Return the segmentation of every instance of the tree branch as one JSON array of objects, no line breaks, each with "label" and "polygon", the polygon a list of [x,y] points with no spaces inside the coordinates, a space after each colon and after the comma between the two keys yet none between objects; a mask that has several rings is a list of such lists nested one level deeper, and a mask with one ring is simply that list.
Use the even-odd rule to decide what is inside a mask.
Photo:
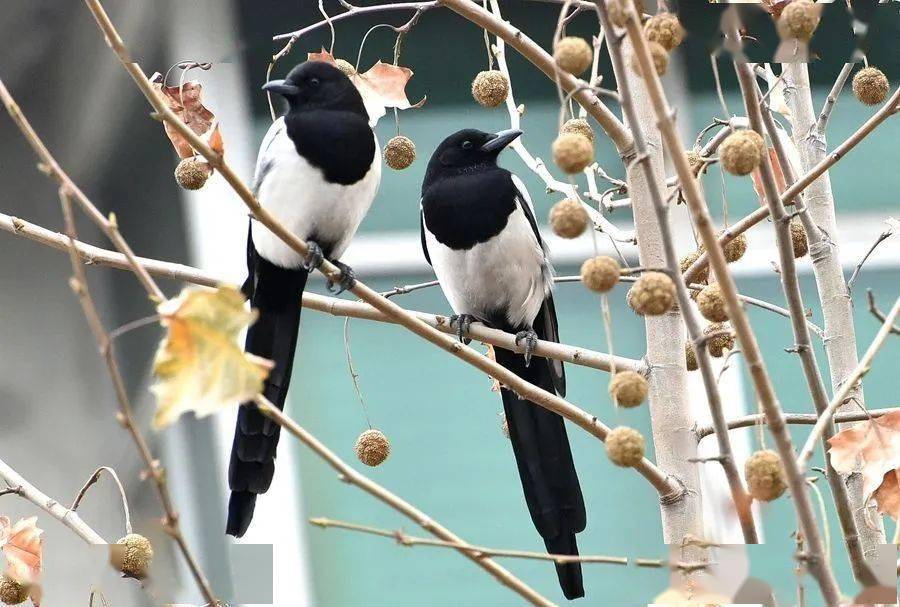
[{"label": "tree branch", "polygon": [[723,250],[719,244],[706,203],[686,156],[685,148],[674,122],[674,115],[666,99],[659,77],[656,72],[642,28],[635,12],[633,0],[628,3],[626,28],[635,50],[641,72],[646,83],[663,140],[682,184],[684,196],[690,208],[692,219],[706,249],[713,275],[720,285],[726,305],[727,313],[740,343],[759,401],[765,413],[781,459],[784,463],[785,471],[802,532],[814,559],[809,562],[810,569],[815,575],[827,604],[839,604],[840,592],[827,564],[820,560],[823,554],[822,543],[810,497],[806,490],[805,481],[797,465],[790,435],[784,422],[783,414],[755,337],[744,310],[736,296],[736,286],[727,266]]},{"label": "tree branch", "polygon": [[[540,356],[610,372],[614,365],[617,370],[632,370],[646,374],[646,364],[642,361],[620,356],[614,356],[580,347],[539,340],[533,353]],[[302,307],[329,314],[395,324],[395,320],[368,304],[315,294],[307,291],[303,293]],[[153,276],[164,277],[208,287],[213,287],[225,281],[195,267],[138,256],[135,260]],[[67,237],[23,220],[0,213],[0,229],[62,251],[68,250]],[[105,266],[130,271],[130,265],[124,255],[76,240],[75,245],[82,264],[93,266]],[[488,344],[521,353],[523,347],[515,342],[515,335],[474,322],[464,336]],[[420,320],[448,335],[457,335],[456,328],[451,327],[447,316],[409,310]]]},{"label": "tree branch", "polygon": [[[876,303],[874,294],[872,288],[868,288],[866,293],[868,302],[868,308],[871,314],[877,319],[883,323],[886,322],[886,316],[878,307]],[[900,327],[894,325],[890,328],[891,333],[900,335]]]},{"label": "tree branch", "polygon": [[90,487],[97,483],[104,471],[110,475],[116,485],[122,503],[126,536],[133,531],[131,522],[130,513],[126,492],[117,474],[113,468],[106,466],[100,466],[89,478],[77,494],[70,508],[72,512],[76,511]]},{"label": "tree branch", "polygon": [[67,508],[56,500],[46,495],[23,477],[0,458],[0,476],[7,484],[16,488],[15,493],[37,506],[62,523],[90,545],[105,545],[109,543],[82,520],[75,511]]},{"label": "tree branch", "polygon": [[[288,417],[264,397],[260,395],[254,400],[261,413],[278,424],[312,451],[338,473],[340,479],[364,491],[414,522],[426,531],[442,540],[465,546],[470,545],[438,522],[399,497],[352,468],[304,428]],[[552,607],[554,604],[531,588],[504,568],[477,550],[468,548],[458,547],[460,553],[490,574],[502,584],[516,593],[531,604],[546,607]]]},{"label": "tree branch", "polygon": [[[864,421],[880,417],[889,413],[900,411],[900,407],[896,407],[848,413],[838,413],[833,416],[834,423],[842,423]],[[765,415],[761,414],[755,414],[729,420],[728,425],[729,430],[751,427],[766,423]],[[785,422],[789,424],[806,425],[815,425],[819,418],[819,414],[785,414]],[[695,431],[700,440],[716,432],[712,425],[698,427]]]},{"label": "tree branch", "polygon": [[[596,418],[556,395],[539,388],[525,381],[492,360],[448,335],[437,330],[358,280],[351,292],[412,332],[488,374],[531,402],[561,415],[601,440],[605,440],[610,429]],[[85,0],[114,53],[158,115],[182,135],[225,179],[258,221],[294,251],[304,257],[308,254],[308,244],[280,224],[256,199],[246,185],[217,152],[198,136],[166,106],[152,88],[139,64],[131,60],[129,52],[98,0]],[[635,467],[662,495],[681,495],[684,491],[646,458]],[[341,271],[330,262],[324,261],[318,268],[332,283],[340,280]],[[461,5],[469,3],[461,0],[451,0]]]}]

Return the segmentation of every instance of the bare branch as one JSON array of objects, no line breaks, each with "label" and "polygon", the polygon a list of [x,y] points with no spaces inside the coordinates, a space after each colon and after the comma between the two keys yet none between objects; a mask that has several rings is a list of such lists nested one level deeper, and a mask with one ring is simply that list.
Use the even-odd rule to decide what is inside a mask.
[{"label": "bare branch", "polygon": [[[900,408],[888,408],[849,413],[838,413],[833,416],[834,423],[842,423],[864,421],[879,417],[894,412],[900,411]],[[752,427],[766,423],[765,415],[755,414],[729,420],[728,425],[729,430]],[[819,418],[818,414],[785,414],[785,423],[800,425],[815,425]],[[716,432],[712,425],[698,427],[695,431],[700,440]]]},{"label": "bare branch", "polygon": [[[886,316],[877,306],[872,288],[867,290],[868,309],[873,316],[883,323],[886,323]],[[894,325],[890,328],[891,333],[900,335],[900,327]]]},{"label": "bare branch", "polygon": [[126,535],[131,534],[133,530],[130,517],[130,511],[125,490],[117,474],[113,468],[106,466],[100,466],[89,478],[76,496],[70,508],[72,512],[76,511],[90,487],[98,482],[103,472],[106,471],[112,478],[115,483],[122,502]]},{"label": "bare branch", "polygon": [[0,476],[7,484],[16,489],[14,492],[43,510],[70,529],[88,544],[95,545],[104,545],[109,543],[82,520],[78,514],[72,510],[65,507],[61,503],[45,494],[23,477],[0,458]]},{"label": "bare branch", "polygon": [[900,226],[900,222],[898,222],[892,218],[888,218],[886,222],[888,226],[876,239],[855,267],[847,283],[847,292],[852,291],[852,287],[858,277],[863,265],[878,246],[889,237],[894,234],[895,229]]},{"label": "bare branch", "polygon": [[[438,538],[464,546],[470,546],[464,540],[414,506],[355,470],[337,456],[313,435],[287,416],[264,397],[260,395],[254,400],[261,413],[278,424],[311,450],[337,472],[342,480],[364,491],[414,522],[426,531]],[[553,607],[553,603],[538,593],[504,568],[479,551],[465,547],[456,548],[460,553],[490,574],[502,584],[516,593],[531,604],[546,607]]]},{"label": "bare branch", "polygon": [[855,67],[855,63],[845,63],[838,75],[828,95],[816,122],[815,127],[815,132],[824,137],[828,121],[839,97],[850,74]]}]

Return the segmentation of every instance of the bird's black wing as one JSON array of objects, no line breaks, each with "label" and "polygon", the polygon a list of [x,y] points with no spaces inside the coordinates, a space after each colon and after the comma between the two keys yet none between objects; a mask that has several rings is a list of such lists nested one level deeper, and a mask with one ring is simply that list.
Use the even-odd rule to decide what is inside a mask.
[{"label": "bird's black wing", "polygon": [[425,232],[424,214],[424,210],[420,207],[420,235],[422,250],[425,258],[429,265],[433,265],[432,264],[430,257],[427,246],[427,242]]},{"label": "bird's black wing", "polygon": [[[552,269],[549,259],[549,253],[540,235],[533,207],[526,188],[519,178],[513,175],[512,179],[517,191],[517,203],[521,208],[531,226],[538,243],[544,252],[545,258],[545,266],[544,271],[546,279],[552,283]],[[557,318],[552,293],[548,290],[540,311],[534,322],[533,328],[540,338],[548,341],[559,342],[559,336]],[[546,359],[557,393],[564,397],[566,392],[566,386],[564,366],[562,362],[554,359]]]}]

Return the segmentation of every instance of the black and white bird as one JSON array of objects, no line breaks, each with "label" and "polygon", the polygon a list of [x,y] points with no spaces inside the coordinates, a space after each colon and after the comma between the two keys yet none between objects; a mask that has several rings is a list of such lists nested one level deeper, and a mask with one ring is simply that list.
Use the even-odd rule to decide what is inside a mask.
[{"label": "black and white bird", "polygon": [[[259,318],[248,330],[245,351],[274,361],[274,367],[265,383],[264,396],[282,410],[290,381],[298,335],[302,295],[310,272],[326,258],[341,269],[340,290],[353,288],[353,270],[338,261],[349,244],[376,195],[382,173],[379,147],[360,93],[345,74],[329,63],[312,61],[297,65],[284,80],[269,81],[263,88],[287,99],[288,112],[272,124],[261,145],[256,166],[253,190],[260,203],[290,231],[307,242],[311,252],[305,259],[263,226],[250,222],[247,251],[248,280],[243,287],[252,307],[258,310]],[[270,489],[280,428],[251,406],[241,406],[239,410],[229,468],[230,498],[226,533],[240,538],[251,523],[257,495]]]},{"label": "black and white bird", "polygon": [[[522,133],[515,129],[492,134],[468,128],[451,135],[442,142],[431,157],[422,186],[421,213],[421,237],[423,249],[455,314],[450,321],[458,327],[460,339],[475,320],[516,334],[517,343],[524,342],[524,355],[496,348],[496,361],[522,378],[552,393],[565,394],[565,377],[562,362],[530,356],[537,338],[558,342],[557,320],[552,295],[552,270],[546,248],[540,236],[531,201],[521,180],[497,164],[497,156]],[[506,388],[500,389],[512,444],[530,516],[550,553],[578,555],[575,534],[586,528],[585,506],[562,417],[525,400]],[[584,596],[580,563],[556,565],[559,581],[567,599]]]}]

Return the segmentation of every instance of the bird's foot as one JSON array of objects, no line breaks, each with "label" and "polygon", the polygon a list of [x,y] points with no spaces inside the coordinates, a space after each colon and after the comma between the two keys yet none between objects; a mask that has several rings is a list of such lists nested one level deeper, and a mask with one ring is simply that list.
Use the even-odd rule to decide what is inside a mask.
[{"label": "bird's foot", "polygon": [[537,335],[533,329],[530,329],[518,332],[515,336],[515,343],[517,346],[523,341],[525,342],[524,349],[525,364],[527,368],[530,364],[533,352],[537,345],[538,339]]},{"label": "bird's foot", "polygon": [[303,269],[309,272],[311,272],[319,267],[322,263],[324,259],[324,254],[322,248],[315,242],[311,240],[307,241],[308,251],[302,265]]},{"label": "bird's foot", "polygon": [[471,339],[464,336],[469,330],[471,324],[477,320],[473,315],[465,314],[460,315],[454,315],[450,316],[450,327],[457,326],[457,334],[459,341],[469,345]]},{"label": "bird's foot", "polygon": [[336,295],[338,295],[345,291],[352,290],[356,284],[355,274],[351,267],[338,261],[331,261],[340,270],[341,275],[337,283],[337,290],[335,290],[335,283],[329,280],[327,283],[327,287],[328,291]]}]

